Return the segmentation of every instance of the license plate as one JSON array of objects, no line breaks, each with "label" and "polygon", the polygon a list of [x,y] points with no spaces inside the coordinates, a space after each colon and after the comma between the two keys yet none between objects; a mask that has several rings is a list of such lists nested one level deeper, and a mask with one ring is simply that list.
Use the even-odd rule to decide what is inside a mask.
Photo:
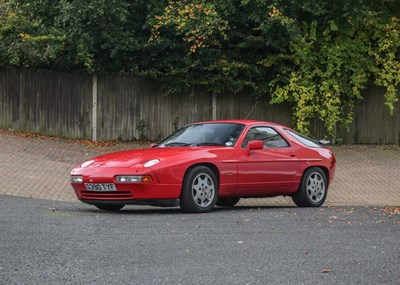
[{"label": "license plate", "polygon": [[85,183],[86,189],[89,191],[105,192],[112,191],[117,191],[116,185],[112,183],[102,184]]}]

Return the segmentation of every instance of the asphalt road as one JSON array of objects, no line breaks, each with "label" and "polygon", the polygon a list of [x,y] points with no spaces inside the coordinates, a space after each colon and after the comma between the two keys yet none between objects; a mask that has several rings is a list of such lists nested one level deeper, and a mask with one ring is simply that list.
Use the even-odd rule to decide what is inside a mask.
[{"label": "asphalt road", "polygon": [[128,207],[117,213],[101,212],[90,206],[79,203],[58,202],[0,195],[0,284],[7,284],[396,284],[400,284],[400,215],[384,208],[360,207],[354,208],[344,207],[311,209],[288,207],[236,207],[232,209],[217,208],[209,214],[182,214],[179,209],[170,209],[143,207]]}]

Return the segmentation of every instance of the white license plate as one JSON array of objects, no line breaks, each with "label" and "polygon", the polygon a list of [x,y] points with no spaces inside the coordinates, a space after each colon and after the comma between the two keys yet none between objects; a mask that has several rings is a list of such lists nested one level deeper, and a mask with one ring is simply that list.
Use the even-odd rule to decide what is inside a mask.
[{"label": "white license plate", "polygon": [[117,191],[115,184],[111,183],[101,184],[85,183],[86,189],[89,191],[108,192],[106,191]]}]

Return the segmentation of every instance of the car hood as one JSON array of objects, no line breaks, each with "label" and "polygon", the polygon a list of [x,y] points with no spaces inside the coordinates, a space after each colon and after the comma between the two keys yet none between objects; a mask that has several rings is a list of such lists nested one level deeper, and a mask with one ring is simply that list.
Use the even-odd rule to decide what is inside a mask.
[{"label": "car hood", "polygon": [[91,159],[78,166],[82,168],[93,167],[119,167],[117,168],[131,167],[138,164],[143,164],[150,160],[155,159],[160,159],[161,161],[185,153],[199,151],[199,148],[187,147],[161,148],[157,148],[141,149],[111,153],[99,156]]}]

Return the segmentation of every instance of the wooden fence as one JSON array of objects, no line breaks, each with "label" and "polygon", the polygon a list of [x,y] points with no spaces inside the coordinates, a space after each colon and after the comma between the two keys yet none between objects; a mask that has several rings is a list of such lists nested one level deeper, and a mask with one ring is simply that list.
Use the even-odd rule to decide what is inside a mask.
[{"label": "wooden fence", "polygon": [[[290,125],[291,113],[287,105],[270,105],[267,99],[256,104],[255,100],[243,94],[218,94],[218,96],[196,90],[192,90],[185,94],[164,97],[152,82],[128,76],[103,76],[95,77],[38,69],[8,67],[0,67],[0,128],[74,138],[105,140],[121,139],[129,140],[145,136],[152,139],[165,136],[179,127],[191,122],[214,119],[228,119],[245,118],[252,109],[249,119],[267,120]],[[349,130],[338,129],[338,134],[344,143],[376,143],[381,144],[400,143],[400,105],[396,104],[395,114],[390,116],[384,103],[383,90],[372,86],[365,93],[365,99],[356,108],[353,122]],[[316,122],[313,126],[314,135],[318,136],[321,132],[321,126]]]},{"label": "wooden fence", "polygon": [[55,72],[39,69],[30,69],[10,67],[0,67],[0,128],[5,129],[11,129],[29,132],[76,138],[91,138],[92,84],[92,77],[86,76],[80,76],[68,73],[60,72]]}]

